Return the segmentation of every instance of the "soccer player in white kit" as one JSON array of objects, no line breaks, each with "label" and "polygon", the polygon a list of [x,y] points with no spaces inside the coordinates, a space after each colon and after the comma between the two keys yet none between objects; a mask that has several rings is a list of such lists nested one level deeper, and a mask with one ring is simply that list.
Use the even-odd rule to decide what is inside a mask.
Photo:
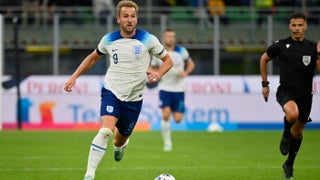
[{"label": "soccer player in white kit", "polygon": [[[185,109],[184,97],[185,95],[184,90],[185,92],[185,77],[193,71],[195,66],[194,62],[190,56],[188,51],[185,47],[181,46],[175,44],[175,34],[174,30],[170,29],[166,29],[163,33],[162,41],[165,47],[174,63],[173,67],[162,77],[158,84],[159,90],[159,99],[160,103],[159,105],[162,111],[161,130],[164,143],[164,151],[172,151],[172,145],[170,123],[170,117],[172,113],[174,121],[178,123],[182,121]],[[155,69],[163,64],[161,60],[157,58],[153,58],[150,69],[154,70]]]},{"label": "soccer player in white kit", "polygon": [[[117,9],[117,21],[120,26],[120,30],[104,35],[96,49],[84,59],[77,69],[72,75],[69,80],[65,83],[64,90],[70,93],[78,77],[89,69],[104,55],[108,54],[110,57],[110,65],[106,73],[103,87],[101,91],[101,105],[100,109],[101,119],[101,127],[91,143],[86,173],[84,177],[87,180],[94,179],[96,170],[107,149],[108,141],[113,137],[114,155],[115,161],[120,161],[124,153],[124,149],[128,144],[130,136],[134,128],[141,110],[143,97],[143,90],[147,81],[151,82],[156,82],[173,66],[173,62],[161,43],[155,36],[143,30],[136,29],[138,14],[138,5],[132,1],[126,0],[118,2]],[[148,70],[152,56],[153,55],[161,59],[163,63],[158,70],[153,71]]]}]

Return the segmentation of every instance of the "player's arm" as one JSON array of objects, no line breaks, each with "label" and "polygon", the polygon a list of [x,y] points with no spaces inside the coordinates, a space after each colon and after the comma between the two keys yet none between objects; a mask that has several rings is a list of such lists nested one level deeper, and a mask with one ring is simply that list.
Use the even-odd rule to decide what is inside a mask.
[{"label": "player's arm", "polygon": [[76,82],[76,79],[82,74],[88,70],[100,59],[101,55],[98,54],[96,50],[95,50],[87,56],[78,67],[74,73],[73,73],[69,79],[65,84],[64,89],[65,91],[70,92],[72,91],[72,88]]},{"label": "player's arm", "polygon": [[161,58],[162,63],[163,62],[156,71],[150,71],[148,77],[148,81],[151,82],[159,81],[162,76],[167,72],[168,72],[173,65],[173,62],[169,55],[170,54],[166,54],[163,58]]},{"label": "player's arm", "polygon": [[[153,57],[151,61],[151,63],[148,69],[147,75],[149,76],[152,73],[157,71],[159,66],[158,66],[156,62],[158,61],[158,59],[154,57]],[[151,89],[157,87],[158,84],[156,83],[160,81],[155,81],[151,80],[153,81],[148,80],[146,83],[146,87]]]},{"label": "player's arm", "polygon": [[159,67],[157,71],[159,73],[160,77],[161,77],[172,68],[173,64],[173,62],[170,56],[168,55],[170,54],[166,54],[162,59],[161,57],[162,62],[163,62]]},{"label": "player's arm", "polygon": [[158,67],[159,66],[150,65],[148,70],[149,72],[153,71],[157,71]]},{"label": "player's arm", "polygon": [[149,65],[148,72],[158,71],[157,70],[159,66],[158,59],[158,57],[157,59],[154,55],[151,60],[150,67]]},{"label": "player's arm", "polygon": [[195,66],[195,65],[194,61],[190,58],[186,63],[186,67],[184,72],[180,73],[180,77],[183,78],[187,76],[194,70]]},{"label": "player's arm", "polygon": [[266,102],[268,101],[269,91],[269,82],[267,78],[267,71],[268,73],[267,66],[269,60],[270,62],[271,58],[267,55],[266,51],[265,54],[264,52],[260,59],[260,72],[261,76],[262,90],[262,94]]},{"label": "player's arm", "polygon": [[[153,73],[154,73],[158,70],[159,66],[158,60],[159,61],[160,61],[159,59],[153,56],[151,60],[151,62],[148,69],[147,74],[148,76]],[[153,87],[157,86],[155,84],[155,82],[159,82],[157,81],[155,81],[151,80],[153,81],[148,80],[146,85],[148,86],[146,87]]]}]

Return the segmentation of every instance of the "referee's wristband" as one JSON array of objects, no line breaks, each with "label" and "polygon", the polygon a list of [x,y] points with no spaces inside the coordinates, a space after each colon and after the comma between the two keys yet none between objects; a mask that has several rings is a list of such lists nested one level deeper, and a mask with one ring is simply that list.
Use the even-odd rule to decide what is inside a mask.
[{"label": "referee's wristband", "polygon": [[261,83],[263,88],[264,87],[269,87],[269,83],[270,85],[269,81],[263,81]]}]

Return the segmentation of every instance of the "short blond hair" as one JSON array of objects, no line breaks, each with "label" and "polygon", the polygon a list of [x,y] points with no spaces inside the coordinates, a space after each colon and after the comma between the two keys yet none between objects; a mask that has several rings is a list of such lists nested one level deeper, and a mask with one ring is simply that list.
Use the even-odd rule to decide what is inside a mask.
[{"label": "short blond hair", "polygon": [[139,8],[137,4],[134,2],[130,0],[124,0],[120,1],[117,5],[117,14],[118,18],[120,16],[120,12],[122,7],[131,7],[135,8],[137,14],[139,9]]}]

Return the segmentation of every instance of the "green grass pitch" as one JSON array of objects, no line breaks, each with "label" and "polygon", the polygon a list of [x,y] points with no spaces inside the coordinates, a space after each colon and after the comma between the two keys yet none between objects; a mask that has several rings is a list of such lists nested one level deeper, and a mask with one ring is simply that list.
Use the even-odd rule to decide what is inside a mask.
[{"label": "green grass pitch", "polygon": [[[282,131],[236,131],[215,133],[195,131],[174,131],[172,135],[173,141],[173,152],[162,152],[162,141],[160,132],[134,132],[131,137],[129,145],[121,162],[114,162],[112,148],[108,149],[96,173],[96,180],[153,180],[159,173],[169,173],[175,176],[177,180],[272,180],[283,179],[283,172],[281,166],[286,157],[281,155],[279,149],[279,143]],[[0,179],[17,180],[78,180],[83,178],[86,168],[89,146],[96,132],[89,131],[0,131]],[[299,154],[296,159],[294,175],[296,180],[320,179],[320,131],[312,130],[305,130],[304,139]],[[111,142],[108,147],[112,147]]]}]

